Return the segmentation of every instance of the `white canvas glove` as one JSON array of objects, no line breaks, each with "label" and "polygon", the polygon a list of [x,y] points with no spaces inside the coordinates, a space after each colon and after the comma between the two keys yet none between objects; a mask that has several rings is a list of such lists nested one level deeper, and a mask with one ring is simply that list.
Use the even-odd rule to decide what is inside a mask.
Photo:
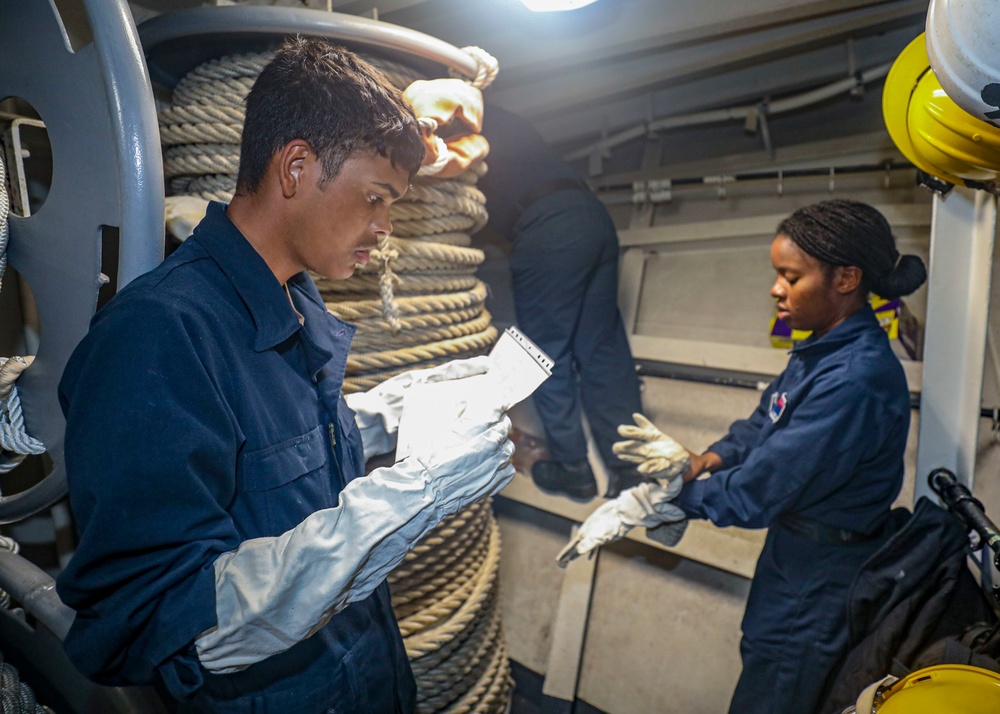
[{"label": "white canvas glove", "polygon": [[[623,492],[616,498],[602,505],[589,516],[580,527],[575,536],[557,557],[558,564],[563,567],[579,556],[589,553],[602,545],[622,538],[637,525],[652,528],[669,523],[686,523],[686,513],[673,503],[683,487],[683,482],[679,475],[669,480],[661,479],[644,483]],[[673,546],[683,533],[681,528],[675,541],[664,543]]]},{"label": "white canvas glove", "polygon": [[636,425],[619,425],[618,434],[628,440],[614,443],[613,451],[621,460],[638,464],[637,471],[644,475],[664,479],[671,479],[675,476],[684,474],[690,467],[690,455],[687,449],[670,437],[661,432],[654,424],[641,414],[636,413],[632,415]]},{"label": "white canvas glove", "polygon": [[366,598],[419,540],[446,517],[503,488],[513,477],[513,445],[508,438],[511,423],[499,408],[484,418],[463,418],[451,424],[434,444],[423,444],[414,454],[390,467],[375,469],[367,477],[354,479],[342,490],[337,507],[315,512],[296,527],[277,537],[246,540],[237,550],[221,555],[215,564],[217,626],[196,640],[199,659],[208,670],[219,673],[232,673],[285,650],[313,634],[349,603]]},{"label": "white canvas glove", "polygon": [[181,243],[192,235],[195,228],[206,215],[209,201],[196,196],[186,195],[169,196],[164,199],[165,215],[165,223],[167,231]]},{"label": "white canvas glove", "polygon": [[399,422],[407,389],[415,385],[455,380],[486,373],[490,366],[489,358],[484,356],[461,360],[455,360],[427,369],[409,371],[388,379],[369,391],[345,395],[348,406],[356,413],[356,419],[361,435],[365,461],[373,456],[390,452],[395,448]]}]

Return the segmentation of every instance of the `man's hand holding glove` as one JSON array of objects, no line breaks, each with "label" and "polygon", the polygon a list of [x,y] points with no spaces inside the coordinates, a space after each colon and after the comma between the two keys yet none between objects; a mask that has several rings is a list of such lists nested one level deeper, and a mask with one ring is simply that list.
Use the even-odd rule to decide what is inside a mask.
[{"label": "man's hand holding glove", "polygon": [[368,391],[346,395],[345,399],[348,405],[356,414],[356,422],[361,433],[365,459],[392,451],[396,445],[396,440],[405,394],[409,388],[418,385],[461,379],[486,373],[490,367],[489,357],[481,356],[462,360],[454,360],[428,369],[408,371],[387,380]]},{"label": "man's hand holding glove", "polygon": [[622,538],[634,527],[643,526],[648,529],[647,536],[669,546],[677,545],[686,527],[686,513],[674,503],[683,486],[683,477],[690,469],[690,455],[687,449],[661,432],[641,414],[633,414],[636,425],[619,425],[618,433],[629,440],[613,444],[613,450],[623,460],[638,464],[637,471],[656,480],[625,490],[616,498],[602,505],[586,519],[571,542],[557,556],[558,563],[564,567],[575,558],[590,552],[602,545]]},{"label": "man's hand holding glove", "polygon": [[[502,489],[515,475],[511,459],[514,447],[508,437],[511,425],[496,390],[473,386],[490,382],[475,377],[461,390],[442,386],[441,395],[465,392],[462,402],[441,404],[442,423],[433,440],[416,440],[406,457],[390,467],[375,469],[367,477],[351,480],[341,492],[337,507],[315,512],[296,527],[277,537],[246,540],[238,549],[221,555],[215,562],[217,626],[197,639],[196,646],[200,661],[208,670],[219,673],[235,672],[289,648],[316,632],[349,603],[367,597],[420,539],[445,518]],[[475,359],[423,371],[429,373],[398,382],[385,390],[374,389],[383,410],[368,412],[383,420],[383,426],[398,425],[403,391],[417,382],[426,384],[429,377],[447,379],[458,370],[470,374],[486,371],[488,364]]]}]

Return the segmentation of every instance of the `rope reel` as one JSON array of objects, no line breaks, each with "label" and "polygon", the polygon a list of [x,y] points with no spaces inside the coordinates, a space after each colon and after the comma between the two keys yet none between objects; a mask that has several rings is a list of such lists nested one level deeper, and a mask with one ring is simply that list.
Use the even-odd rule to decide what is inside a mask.
[{"label": "rope reel", "polygon": [[[408,192],[390,208],[393,231],[372,253],[372,261],[348,280],[334,281],[313,275],[330,312],[359,326],[350,352],[343,392],[368,390],[398,373],[488,352],[498,336],[485,309],[486,285],[474,276],[485,254],[470,247],[471,235],[487,223],[485,197],[474,185],[486,168],[481,165],[445,180],[418,176]],[[390,576],[394,607],[418,686],[417,712],[497,714],[506,710],[512,683],[502,627],[497,582],[500,553],[500,531],[488,502],[481,502],[442,522],[408,554],[405,560]],[[177,83],[172,104],[159,113],[165,172],[172,192],[225,202],[232,199],[237,174],[244,99],[271,53],[216,58],[196,68]],[[401,90],[422,76],[409,67],[377,57],[365,57]],[[496,75],[496,61],[477,48],[462,48],[477,60],[476,86],[486,86]]]}]

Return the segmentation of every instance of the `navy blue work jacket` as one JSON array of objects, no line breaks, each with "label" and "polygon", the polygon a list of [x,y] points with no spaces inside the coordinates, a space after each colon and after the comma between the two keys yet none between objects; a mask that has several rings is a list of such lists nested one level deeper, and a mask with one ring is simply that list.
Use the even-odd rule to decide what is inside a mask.
[{"label": "navy blue work jacket", "polygon": [[881,527],[902,484],[904,454],[910,419],[909,395],[904,372],[872,310],[867,306],[821,337],[812,336],[793,348],[787,369],[768,387],[750,418],[735,422],[725,437],[708,448],[722,459],[723,469],[708,477],[687,483],[680,496],[681,505],[691,517],[706,518],[719,526],[766,527],[781,513],[794,513],[830,526],[869,534]]},{"label": "navy blue work jacket", "polygon": [[227,217],[223,205],[213,203],[192,237],[157,268],[131,283],[94,317],[90,331],[71,358],[60,385],[60,399],[67,418],[66,457],[71,503],[80,535],[79,547],[56,585],[61,598],[78,613],[64,645],[75,665],[98,681],[114,685],[154,683],[159,675],[174,696],[202,703],[196,711],[355,712],[411,711],[415,686],[384,582],[368,599],[350,604],[312,638],[231,676],[211,674],[199,665],[192,642],[216,623],[213,562],[248,539],[281,535],[317,510],[335,507],[345,482],[364,475],[360,435],[340,392],[354,327],[328,314],[312,280],[303,272],[287,282],[293,304],[266,264]]}]

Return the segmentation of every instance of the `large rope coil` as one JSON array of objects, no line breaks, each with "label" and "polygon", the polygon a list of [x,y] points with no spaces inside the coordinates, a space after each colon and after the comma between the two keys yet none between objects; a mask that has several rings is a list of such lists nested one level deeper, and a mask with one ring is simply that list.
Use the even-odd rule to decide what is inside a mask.
[{"label": "large rope coil", "polygon": [[[476,286],[467,291],[427,295],[408,296],[397,298],[400,315],[415,315],[423,313],[443,312],[475,307],[482,309],[487,295],[485,284],[477,280]],[[375,299],[364,299],[360,300],[350,300],[326,301],[328,309],[342,319],[352,322],[357,322],[382,315],[380,302]]]},{"label": "large rope coil", "polygon": [[[398,347],[404,347],[412,345],[429,344],[485,333],[490,326],[491,316],[487,311],[483,311],[481,315],[472,319],[443,326],[401,331],[393,343]],[[352,345],[353,352],[360,355],[383,351],[383,339],[377,334],[366,333],[355,339]]]},{"label": "large rope coil", "polygon": [[[464,275],[445,270],[427,271],[421,274],[412,274],[400,278],[396,285],[395,292],[402,295],[415,294],[423,294],[469,290],[477,285],[479,281],[472,275]],[[378,279],[375,275],[358,272],[347,280],[333,281],[317,276],[316,281],[321,293],[328,295],[333,299],[355,300],[364,299],[365,294],[378,290]]]},{"label": "large rope coil", "polygon": [[[488,352],[498,337],[485,308],[487,288],[474,274],[484,259],[483,252],[469,247],[472,234],[484,226],[487,219],[484,195],[474,185],[486,168],[481,165],[449,179],[417,178],[407,193],[390,208],[394,234],[381,240],[369,263],[348,280],[333,281],[313,276],[330,312],[357,325],[343,386],[345,393],[370,389],[398,373]],[[406,559],[390,576],[394,607],[418,684],[417,712],[499,714],[507,709],[512,683],[501,621],[497,577],[500,554],[500,533],[489,502],[480,502],[441,523],[407,555]],[[165,170],[171,192],[225,202],[232,200],[238,168],[244,99],[271,53],[225,57],[205,63],[184,77],[174,91],[173,104],[159,113]],[[422,76],[411,68],[378,57],[365,57],[401,90]],[[477,86],[486,86],[496,74],[496,62],[479,48],[463,48],[478,60]]]},{"label": "large rope coil", "polygon": [[418,685],[417,712],[502,712],[510,692],[509,666],[502,634],[497,581],[500,553],[500,532],[487,500],[474,505],[440,524],[389,577],[393,592],[393,603]]}]

